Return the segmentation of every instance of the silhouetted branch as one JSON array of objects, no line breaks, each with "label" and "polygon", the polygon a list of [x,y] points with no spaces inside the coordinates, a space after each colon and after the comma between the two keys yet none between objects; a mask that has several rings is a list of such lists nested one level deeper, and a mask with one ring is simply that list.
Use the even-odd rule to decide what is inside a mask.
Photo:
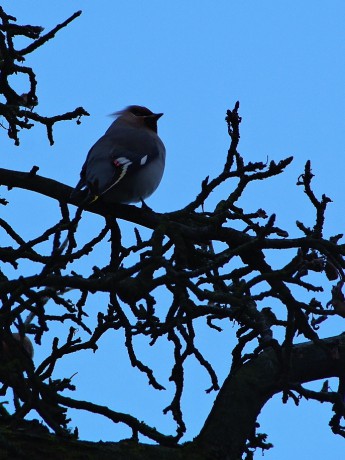
[{"label": "silhouetted branch", "polygon": [[[53,136],[53,126],[56,122],[75,119],[80,123],[80,117],[89,115],[81,106],[73,111],[60,115],[49,117],[45,117],[33,111],[34,107],[38,106],[37,83],[36,76],[33,69],[22,64],[25,60],[25,56],[43,45],[49,40],[54,37],[57,32],[66,26],[81,14],[81,10],[75,13],[63,23],[58,25],[46,34],[41,36],[43,28],[38,26],[14,24],[16,18],[5,13],[0,6],[0,93],[5,99],[6,103],[0,103],[0,113],[5,119],[9,126],[1,126],[7,130],[8,137],[14,140],[15,145],[19,145],[19,131],[22,129],[30,129],[35,125],[31,122],[37,122],[45,125],[47,130],[47,136],[51,145],[54,143]],[[14,74],[22,74],[26,76],[28,80],[28,88],[26,92],[20,95],[13,87],[8,79]],[[15,41],[18,36],[24,36],[34,41],[25,48],[19,50],[15,48]]]}]

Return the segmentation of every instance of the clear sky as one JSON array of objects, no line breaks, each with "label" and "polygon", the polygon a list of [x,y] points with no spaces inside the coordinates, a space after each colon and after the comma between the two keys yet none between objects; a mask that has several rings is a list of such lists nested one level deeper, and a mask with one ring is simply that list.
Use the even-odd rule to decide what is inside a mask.
[{"label": "clear sky", "polygon": [[[159,189],[147,203],[158,212],[177,210],[189,202],[199,191],[201,182],[207,175],[216,176],[223,165],[229,141],[224,117],[227,108],[232,108],[236,100],[240,100],[240,113],[243,118],[239,151],[249,161],[277,160],[293,154],[295,160],[283,176],[248,190],[241,203],[249,213],[263,207],[268,213],[277,212],[277,225],[287,229],[292,237],[301,235],[293,224],[297,219],[313,226],[313,211],[301,189],[295,185],[307,159],[312,161],[315,189],[318,194],[325,193],[333,199],[328,212],[327,236],[342,232],[344,227],[344,188],[345,26],[345,2],[338,0],[273,1],[269,0],[236,2],[231,0],[205,1],[160,0],[115,2],[111,0],[58,2],[52,1],[3,0],[2,4],[6,12],[17,17],[18,23],[41,25],[48,30],[79,9],[83,10],[82,16],[57,34],[56,38],[28,58],[27,62],[36,72],[38,80],[39,112],[43,115],[55,115],[82,105],[91,115],[78,126],[72,121],[55,127],[55,145],[50,148],[43,128],[37,127],[22,135],[20,147],[14,147],[3,131],[0,141],[1,166],[26,171],[37,163],[41,174],[73,186],[77,182],[80,169],[89,148],[104,132],[111,120],[107,115],[130,104],[144,105],[165,115],[159,122],[159,132],[167,147],[166,173]],[[173,426],[160,412],[169,403],[169,394],[159,394],[160,408],[153,404],[157,394],[146,386],[146,379],[128,366],[121,337],[110,337],[96,358],[86,353],[57,371],[68,376],[78,372],[74,382],[80,391],[75,397],[88,398],[117,410],[130,412],[167,433]],[[261,430],[267,433],[275,448],[265,454],[266,459],[312,458],[316,460],[340,456],[345,450],[345,441],[331,434],[328,424],[331,414],[331,407],[303,402],[296,410],[291,402],[283,406],[277,396],[264,410],[260,418]],[[57,217],[56,206],[31,194],[14,191],[8,195],[12,205],[2,212],[18,228],[25,222],[27,235],[36,235],[45,223],[53,224]],[[184,403],[188,431],[185,439],[191,439],[198,431],[212,403],[213,396],[203,394],[209,382],[192,362],[188,370],[190,381]],[[93,440],[118,440],[117,427],[81,413],[73,421],[72,426],[79,425],[81,438]],[[229,364],[229,336],[234,336],[231,327],[222,336],[200,341],[222,380]],[[158,375],[164,380],[169,374],[164,360],[169,347],[165,344],[162,351],[150,350],[146,358],[156,365]],[[345,329],[345,323],[339,318],[321,329],[321,336],[338,334]],[[102,224],[96,216],[86,216],[85,239]],[[49,351],[49,339],[36,352],[36,363]],[[25,92],[25,82],[18,76],[12,79]],[[131,238],[133,225],[121,224]],[[101,253],[93,255],[95,265]],[[130,435],[126,429],[120,435]]]}]

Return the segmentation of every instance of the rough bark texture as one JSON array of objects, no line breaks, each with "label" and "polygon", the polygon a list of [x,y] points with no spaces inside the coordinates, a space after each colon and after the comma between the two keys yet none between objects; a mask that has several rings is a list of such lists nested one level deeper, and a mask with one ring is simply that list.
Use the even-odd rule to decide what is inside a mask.
[{"label": "rough bark texture", "polygon": [[282,363],[275,351],[271,348],[260,354],[256,360],[251,361],[245,365],[236,373],[226,379],[219,393],[212,410],[197,440],[202,448],[212,452],[220,458],[235,460],[241,458],[246,441],[254,430],[255,422],[263,407],[273,395],[289,388],[291,384],[301,384],[316,380],[338,376],[340,367],[345,365],[345,334],[322,341],[318,344],[309,342],[294,346],[291,353],[289,375],[283,378],[282,371]]}]

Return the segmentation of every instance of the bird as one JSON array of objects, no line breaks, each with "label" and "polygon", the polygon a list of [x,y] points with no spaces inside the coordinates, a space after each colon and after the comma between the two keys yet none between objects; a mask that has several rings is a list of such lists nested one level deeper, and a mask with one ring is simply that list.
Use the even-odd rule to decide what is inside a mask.
[{"label": "bird", "polygon": [[80,179],[70,197],[75,198],[80,191],[86,189],[88,193],[86,200],[90,203],[101,197],[104,202],[126,204],[142,202],[145,206],[144,200],[150,196],[157,188],[161,181],[165,166],[166,150],[164,145],[157,133],[157,121],[164,113],[154,113],[146,107],[135,105],[131,105],[115,113],[117,117],[102,137],[93,145],[88,154],[80,174]]},{"label": "bird", "polygon": [[[2,356],[8,359],[15,357],[15,353],[14,344],[17,348],[17,350],[25,351],[26,355],[32,359],[34,355],[34,349],[33,345],[31,341],[27,335],[23,335],[19,333],[13,333],[12,336],[13,342],[4,339],[4,338],[0,341],[2,352]],[[18,341],[18,346],[17,344]]]}]

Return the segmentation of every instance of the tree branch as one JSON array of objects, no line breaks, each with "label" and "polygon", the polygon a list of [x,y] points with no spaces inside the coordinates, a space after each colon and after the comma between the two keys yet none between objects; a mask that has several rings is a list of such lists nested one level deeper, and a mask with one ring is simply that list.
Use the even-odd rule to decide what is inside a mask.
[{"label": "tree branch", "polygon": [[[291,356],[291,362],[289,370],[288,381],[282,380],[282,363],[272,348],[267,349],[256,358],[245,364],[235,372],[228,375],[217,397],[213,407],[196,441],[202,449],[206,449],[213,454],[214,458],[234,460],[240,458],[247,440],[263,407],[273,395],[289,388],[293,388],[296,383],[301,384],[312,381],[339,376],[339,366],[345,368],[345,334],[321,340],[324,346],[323,348],[313,342],[309,342],[293,346]],[[337,353],[330,353],[333,347],[337,348]],[[326,352],[327,347],[330,351]]]}]

